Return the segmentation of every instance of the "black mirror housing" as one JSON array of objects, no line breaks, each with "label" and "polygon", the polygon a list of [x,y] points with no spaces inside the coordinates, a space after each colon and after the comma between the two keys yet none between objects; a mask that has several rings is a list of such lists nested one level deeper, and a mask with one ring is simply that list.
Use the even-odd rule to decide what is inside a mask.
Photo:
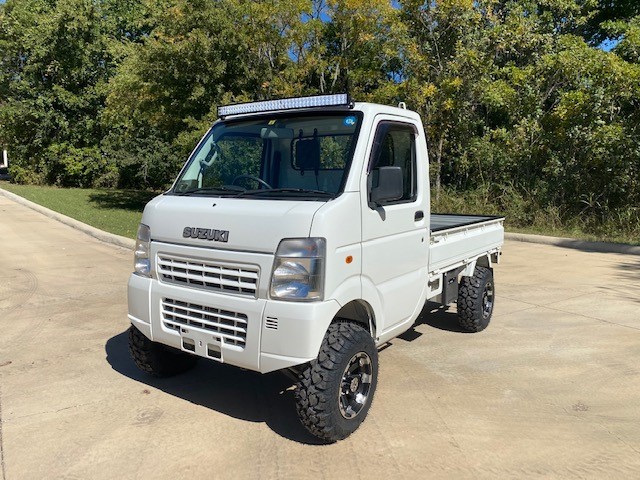
[{"label": "black mirror housing", "polygon": [[382,205],[386,203],[401,199],[404,191],[402,169],[398,166],[386,166],[377,168],[377,185],[370,188],[370,202],[375,205]]}]

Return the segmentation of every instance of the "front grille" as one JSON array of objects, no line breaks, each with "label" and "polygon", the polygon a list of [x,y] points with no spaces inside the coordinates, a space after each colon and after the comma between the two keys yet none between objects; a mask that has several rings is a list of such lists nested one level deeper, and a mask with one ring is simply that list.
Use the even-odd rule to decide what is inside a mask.
[{"label": "front grille", "polygon": [[158,277],[162,282],[225,293],[230,293],[256,297],[259,272],[257,267],[229,265],[195,259],[191,259],[163,254],[159,254],[157,264]]},{"label": "front grille", "polygon": [[179,331],[182,326],[195,327],[212,333],[221,338],[223,344],[238,346],[244,348],[246,340],[248,317],[244,314],[196,304],[167,298],[162,298],[162,315],[165,326],[171,329]]}]

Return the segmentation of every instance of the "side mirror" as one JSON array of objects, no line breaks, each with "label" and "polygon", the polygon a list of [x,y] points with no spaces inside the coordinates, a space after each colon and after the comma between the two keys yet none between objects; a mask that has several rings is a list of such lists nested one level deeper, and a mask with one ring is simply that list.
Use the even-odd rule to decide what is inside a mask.
[{"label": "side mirror", "polygon": [[[370,187],[370,202],[375,205],[379,206],[389,202],[401,199],[404,193],[402,169],[398,166],[385,166],[377,169],[377,185]],[[371,175],[375,174],[372,171]]]}]

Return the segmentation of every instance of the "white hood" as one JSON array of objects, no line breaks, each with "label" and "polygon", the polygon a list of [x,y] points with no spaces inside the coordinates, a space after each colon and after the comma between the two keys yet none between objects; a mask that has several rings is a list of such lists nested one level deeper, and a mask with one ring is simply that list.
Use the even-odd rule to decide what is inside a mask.
[{"label": "white hood", "polygon": [[185,196],[160,195],[146,205],[144,212],[142,222],[150,227],[152,241],[161,241],[170,243],[242,251],[274,253],[280,241],[285,238],[308,237],[313,217],[316,211],[323,206],[325,202],[292,200],[270,200]]}]

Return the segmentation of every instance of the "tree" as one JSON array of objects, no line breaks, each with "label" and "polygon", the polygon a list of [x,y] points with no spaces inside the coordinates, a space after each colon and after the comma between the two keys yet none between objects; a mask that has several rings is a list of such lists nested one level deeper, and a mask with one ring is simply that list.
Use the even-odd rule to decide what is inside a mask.
[{"label": "tree", "polygon": [[312,93],[329,93],[348,89],[357,99],[387,102],[397,102],[399,85],[403,77],[402,47],[407,40],[407,32],[400,18],[400,12],[387,0],[315,0],[298,30],[301,34],[293,35],[294,43],[292,51],[295,64],[291,69],[299,80],[300,88]]},{"label": "tree", "polygon": [[591,44],[595,46],[600,45],[602,42],[619,40],[624,34],[622,31],[616,28],[610,28],[615,24],[620,25],[625,23],[632,22],[634,18],[640,16],[640,3],[636,0],[593,0],[590,4],[592,10],[589,20],[584,26],[582,33],[586,40]]},{"label": "tree", "polygon": [[12,147],[15,179],[73,185],[112,185],[161,188],[168,184],[200,136],[216,118],[216,106],[226,103],[349,90],[355,99],[395,104],[402,100],[424,117],[435,192],[481,192],[484,202],[503,212],[507,208],[523,223],[535,219],[540,212],[553,211],[562,221],[581,215],[595,225],[615,220],[620,229],[631,223],[640,232],[639,194],[640,152],[640,3],[627,0],[286,0],[142,0],[10,0],[0,8],[0,140]]},{"label": "tree", "polygon": [[[114,61],[108,46],[109,36],[118,34],[106,30],[112,17],[108,8],[109,4],[86,0],[48,1],[40,0],[8,1],[0,11],[0,101],[3,105],[0,115],[2,141],[11,148],[14,175],[18,180],[67,184],[65,170],[85,170],[89,176],[70,173],[69,182],[86,186],[105,172],[95,168],[94,159],[99,157],[98,145],[104,133],[99,118],[104,102],[107,81],[113,71]],[[63,150],[76,152],[79,165],[61,158],[59,145],[66,145]],[[80,177],[86,179],[78,183]]]},{"label": "tree", "polygon": [[467,141],[482,132],[481,120],[478,114],[476,84],[487,72],[490,62],[486,53],[487,47],[486,25],[483,21],[483,14],[489,14],[490,10],[482,10],[482,2],[475,3],[470,0],[445,0],[437,2],[409,1],[402,2],[403,18],[409,29],[411,42],[406,50],[407,76],[403,90],[410,106],[421,114],[424,120],[429,143],[436,196],[440,193],[441,183],[452,169],[456,151],[464,150]]}]

